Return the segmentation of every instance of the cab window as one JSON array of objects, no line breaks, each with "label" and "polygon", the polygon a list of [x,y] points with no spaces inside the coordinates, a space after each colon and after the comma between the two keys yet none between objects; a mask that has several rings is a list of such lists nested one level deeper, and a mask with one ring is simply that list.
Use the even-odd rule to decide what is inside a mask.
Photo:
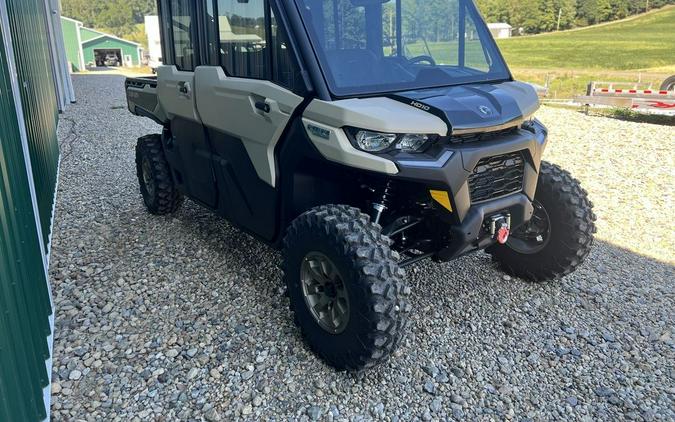
[{"label": "cab window", "polygon": [[265,14],[265,0],[251,0],[244,2],[237,0],[217,0],[217,7],[218,16],[217,21],[219,44],[220,49],[219,56],[220,63],[231,76],[261,79],[266,79],[268,72],[266,61],[266,42],[267,36]]},{"label": "cab window", "polygon": [[297,92],[305,89],[304,82],[287,34],[283,27],[275,16],[266,0],[215,0],[207,6],[209,42],[207,47],[215,61],[224,69],[227,75],[235,77],[269,80]]},{"label": "cab window", "polygon": [[171,36],[171,40],[174,58],[173,64],[181,71],[193,71],[196,65],[196,50],[194,41],[196,38],[196,33],[194,24],[194,2],[189,0],[171,0],[169,9],[170,17],[170,25],[169,29]]},{"label": "cab window", "polygon": [[273,13],[271,15],[271,34],[273,81],[296,92],[300,92],[304,93],[305,86],[302,76],[285,29],[278,23]]}]

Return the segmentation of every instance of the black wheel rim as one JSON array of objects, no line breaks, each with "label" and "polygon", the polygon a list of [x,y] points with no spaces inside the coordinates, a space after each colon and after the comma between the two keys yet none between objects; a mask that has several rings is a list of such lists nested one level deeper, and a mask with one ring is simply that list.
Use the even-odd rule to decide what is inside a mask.
[{"label": "black wheel rim", "polygon": [[350,317],[350,306],[348,293],[342,277],[334,263],[325,255],[319,252],[309,252],[302,261],[300,272],[303,295],[306,305],[311,314],[320,327],[332,334],[338,334],[346,330]]},{"label": "black wheel rim", "polygon": [[544,249],[550,240],[551,230],[550,218],[546,210],[536,199],[533,203],[534,210],[532,217],[529,222],[515,230],[511,235],[507,243],[507,246],[519,253],[526,254],[534,254]]},{"label": "black wheel rim", "polygon": [[155,192],[155,188],[154,181],[152,177],[152,172],[150,163],[148,159],[144,159],[142,163],[142,174],[144,185],[149,197],[153,197]]}]

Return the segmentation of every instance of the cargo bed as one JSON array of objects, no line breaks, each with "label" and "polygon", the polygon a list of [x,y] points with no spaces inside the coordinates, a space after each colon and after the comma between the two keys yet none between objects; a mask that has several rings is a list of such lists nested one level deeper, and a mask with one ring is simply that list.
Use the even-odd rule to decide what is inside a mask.
[{"label": "cargo bed", "polygon": [[136,115],[149,118],[160,124],[164,125],[168,120],[166,115],[159,102],[157,92],[157,76],[148,76],[144,77],[127,78],[125,82],[125,87],[128,106],[130,112]]}]

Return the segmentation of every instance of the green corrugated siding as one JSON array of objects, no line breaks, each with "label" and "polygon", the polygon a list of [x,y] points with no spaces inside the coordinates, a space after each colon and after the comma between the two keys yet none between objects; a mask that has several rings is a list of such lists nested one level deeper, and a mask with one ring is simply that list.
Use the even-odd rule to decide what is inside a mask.
[{"label": "green corrugated siding", "polygon": [[74,71],[81,71],[80,66],[80,45],[78,37],[79,30],[78,27],[78,23],[72,20],[62,18],[61,20],[64,44],[66,52],[66,56]]},{"label": "green corrugated siding", "polygon": [[140,65],[140,57],[137,45],[129,43],[109,37],[105,36],[104,37],[91,40],[83,43],[83,55],[86,63],[95,63],[95,58],[94,49],[119,49],[122,51],[122,55],[131,55],[133,63],[136,66]]},{"label": "green corrugated siding", "polygon": [[6,0],[7,4],[22,102],[23,111],[26,118],[26,127],[40,218],[42,225],[44,244],[48,244],[56,182],[59,152],[56,132],[58,117],[58,108],[53,77],[51,70],[52,60],[49,48],[45,10],[43,0]]},{"label": "green corrugated siding", "polygon": [[91,39],[99,37],[106,34],[93,30],[89,28],[82,27],[80,30],[80,38],[83,43]]},{"label": "green corrugated siding", "polygon": [[[43,254],[40,247],[22,146],[8,70],[7,58],[3,45],[5,36],[0,27],[0,421],[32,421],[45,419],[47,415],[43,400],[43,388],[49,384],[45,361],[49,356],[47,340],[50,331],[48,318],[51,310],[43,263]],[[46,121],[53,113],[47,111],[44,116]]]}]

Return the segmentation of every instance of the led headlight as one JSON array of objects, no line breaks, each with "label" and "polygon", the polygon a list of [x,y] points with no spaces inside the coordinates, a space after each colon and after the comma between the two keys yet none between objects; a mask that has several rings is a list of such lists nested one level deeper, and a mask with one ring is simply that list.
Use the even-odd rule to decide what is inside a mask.
[{"label": "led headlight", "polygon": [[349,128],[348,132],[352,135],[351,140],[355,147],[367,152],[386,152],[390,151],[413,152],[420,152],[428,143],[434,137],[423,134],[405,134],[385,133],[366,130]]},{"label": "led headlight", "polygon": [[402,136],[395,146],[396,149],[401,151],[408,152],[415,152],[420,150],[426,144],[429,139],[428,135],[418,134],[407,134]]},{"label": "led headlight", "polygon": [[380,152],[390,147],[395,142],[397,138],[396,134],[381,133],[364,130],[359,130],[355,136],[355,140],[358,147],[363,150],[369,152]]}]

